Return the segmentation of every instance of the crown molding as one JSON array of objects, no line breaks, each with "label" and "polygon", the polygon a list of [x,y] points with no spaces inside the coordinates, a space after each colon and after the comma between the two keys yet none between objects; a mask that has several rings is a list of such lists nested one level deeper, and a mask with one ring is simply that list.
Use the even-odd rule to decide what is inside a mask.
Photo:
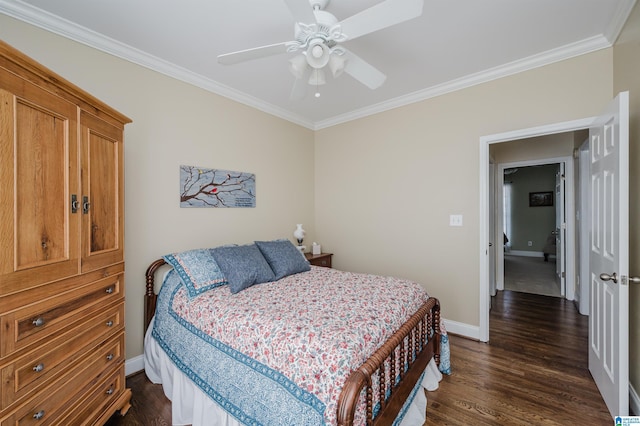
[{"label": "crown molding", "polygon": [[227,86],[135,48],[45,11],[18,0],[0,0],[0,12],[9,16],[45,30],[149,69],[203,89],[275,116],[313,130],[314,123],[300,116]]},{"label": "crown molding", "polygon": [[636,3],[637,0],[628,0],[621,2],[604,35],[610,42],[613,46],[617,40]]},{"label": "crown molding", "polygon": [[422,90],[418,91],[377,104],[334,117],[320,122],[316,122],[314,130],[318,130],[386,111],[392,109],[418,102],[512,75],[544,66],[609,47],[612,45],[605,36],[600,35],[522,59],[505,64]]},{"label": "crown molding", "polygon": [[610,47],[616,40],[637,0],[627,0],[622,2],[606,34],[596,36],[490,69],[444,83],[350,112],[315,122],[244,93],[127,45],[18,0],[0,0],[0,12],[22,21],[80,43],[211,92],[315,131],[319,130],[425,100],[511,75]]}]

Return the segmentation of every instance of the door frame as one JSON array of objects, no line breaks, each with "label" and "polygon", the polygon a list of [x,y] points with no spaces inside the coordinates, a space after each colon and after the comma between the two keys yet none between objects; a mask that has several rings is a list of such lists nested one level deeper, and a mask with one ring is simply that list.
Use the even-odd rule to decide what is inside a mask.
[{"label": "door frame", "polygon": [[496,134],[481,136],[479,140],[479,204],[480,208],[479,215],[479,228],[480,232],[479,245],[480,274],[479,285],[479,321],[478,340],[485,342],[489,342],[489,313],[491,300],[490,296],[489,273],[490,267],[489,245],[490,239],[489,222],[493,209],[489,202],[489,147],[493,144],[547,135],[588,129],[596,117],[586,118],[528,128]]},{"label": "door frame", "polygon": [[[508,168],[537,166],[542,165],[565,164],[565,200],[564,204],[565,214],[565,249],[563,255],[565,259],[565,277],[561,282],[561,296],[569,300],[574,300],[575,296],[574,289],[566,284],[575,282],[575,263],[570,261],[575,255],[575,231],[574,166],[571,155],[561,157],[554,157],[505,163],[498,163],[498,172],[496,178],[495,202],[497,207],[496,228],[495,235],[489,237],[497,240],[501,236],[504,225],[502,216],[503,204],[504,170]],[[504,250],[496,250],[496,286],[498,290],[504,290]],[[556,209],[560,207],[561,202],[557,199],[554,205]]]},{"label": "door frame", "polygon": [[579,254],[580,261],[578,275],[579,288],[578,297],[576,298],[579,311],[582,315],[589,315],[590,311],[590,293],[589,260],[590,243],[589,238],[591,201],[590,188],[591,184],[590,179],[590,155],[589,138],[587,137],[578,150],[579,172],[579,205],[578,209],[579,213],[578,224],[579,230],[578,234]]}]

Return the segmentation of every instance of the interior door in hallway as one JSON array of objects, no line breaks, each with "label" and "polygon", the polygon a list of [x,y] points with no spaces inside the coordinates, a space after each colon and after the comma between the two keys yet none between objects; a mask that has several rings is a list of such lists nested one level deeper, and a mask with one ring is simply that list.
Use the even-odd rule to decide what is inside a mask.
[{"label": "interior door in hallway", "polygon": [[[556,271],[560,284],[561,297],[567,296],[566,291],[566,271],[565,267],[566,263],[565,251],[566,233],[565,206],[565,163],[563,162],[558,164],[558,170],[556,174],[555,196],[556,200],[556,227],[555,231],[556,243]],[[573,300],[573,295],[570,296],[569,299]]]},{"label": "interior door in hallway", "polygon": [[628,373],[629,369],[628,318],[628,211],[628,129],[629,101],[628,92],[621,92],[595,121],[589,130],[591,161],[591,235],[589,261],[591,288],[591,306],[589,320],[589,369],[612,416],[629,415],[629,393]]}]

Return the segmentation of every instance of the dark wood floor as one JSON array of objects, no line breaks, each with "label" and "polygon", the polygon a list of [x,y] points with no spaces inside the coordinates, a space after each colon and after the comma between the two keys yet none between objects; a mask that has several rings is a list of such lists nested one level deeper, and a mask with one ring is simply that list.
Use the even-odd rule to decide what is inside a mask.
[{"label": "dark wood floor", "polygon": [[453,336],[451,342],[452,375],[445,378],[436,392],[428,392],[427,425],[612,425],[612,419],[588,371],[588,317],[579,314],[573,303],[560,298],[507,291],[503,291],[494,298],[490,319],[490,344],[485,344]]},{"label": "dark wood floor", "polygon": [[[572,303],[559,298],[505,291],[494,298],[490,322],[490,343],[486,344],[455,336],[450,336],[453,375],[445,377],[437,391],[428,392],[427,425],[565,425],[569,424],[612,425],[612,419],[588,371],[588,318],[580,315]],[[107,426],[153,425],[171,425],[170,402],[165,398],[160,386],[151,384],[144,374],[136,374],[126,380],[133,393],[132,407],[124,418],[116,415],[108,422]]]}]

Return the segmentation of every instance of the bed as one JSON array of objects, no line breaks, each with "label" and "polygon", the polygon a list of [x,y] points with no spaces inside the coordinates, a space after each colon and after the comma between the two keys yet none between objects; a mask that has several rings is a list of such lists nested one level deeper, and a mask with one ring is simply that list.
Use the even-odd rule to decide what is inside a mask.
[{"label": "bed", "polygon": [[[416,283],[396,278],[346,272],[310,265],[288,240],[276,240],[241,246],[227,246],[171,254],[153,262],[146,271],[145,316],[145,371],[151,382],[162,384],[165,394],[172,402],[173,424],[240,425],[266,424],[297,425],[402,425],[423,424],[426,411],[426,397],[423,389],[436,389],[440,378],[441,332],[439,300],[430,296]],[[155,289],[163,270],[164,276],[157,295]]]}]

